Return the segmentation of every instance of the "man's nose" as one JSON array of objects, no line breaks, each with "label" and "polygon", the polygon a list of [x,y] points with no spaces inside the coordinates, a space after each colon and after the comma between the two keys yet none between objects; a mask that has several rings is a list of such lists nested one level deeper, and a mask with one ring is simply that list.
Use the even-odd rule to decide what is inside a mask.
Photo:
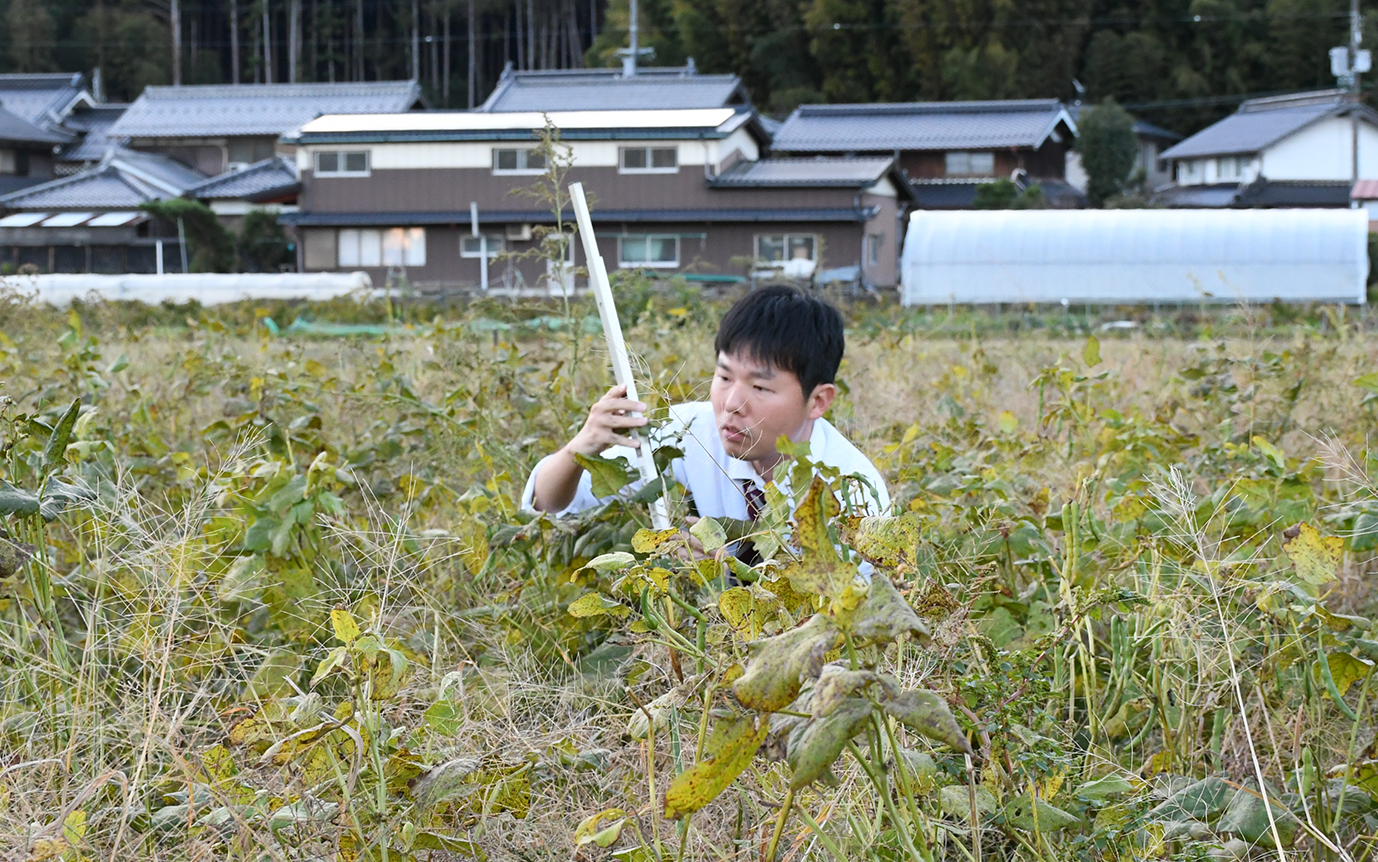
[{"label": "man's nose", "polygon": [[734,414],[740,413],[748,402],[747,395],[747,391],[741,383],[734,383],[728,390],[724,405],[727,411]]}]

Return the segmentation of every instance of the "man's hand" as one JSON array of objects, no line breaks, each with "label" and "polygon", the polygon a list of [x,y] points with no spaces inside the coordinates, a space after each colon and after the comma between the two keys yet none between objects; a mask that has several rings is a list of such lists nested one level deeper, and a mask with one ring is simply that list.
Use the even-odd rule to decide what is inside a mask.
[{"label": "man's hand", "polygon": [[574,455],[595,457],[613,445],[639,448],[640,442],[627,435],[628,430],[645,426],[648,420],[643,416],[632,416],[630,412],[644,412],[648,405],[626,398],[625,384],[613,387],[590,408],[589,415],[581,430],[561,449],[544,464],[536,477],[532,505],[539,511],[555,512],[564,509],[574,499],[583,470]]},{"label": "man's hand", "polygon": [[639,447],[640,442],[623,433],[628,430],[645,426],[648,421],[645,416],[631,416],[631,412],[644,413],[647,409],[647,404],[626,398],[626,385],[618,385],[613,387],[590,408],[588,417],[582,428],[564,448],[569,452],[592,457],[613,446]]}]

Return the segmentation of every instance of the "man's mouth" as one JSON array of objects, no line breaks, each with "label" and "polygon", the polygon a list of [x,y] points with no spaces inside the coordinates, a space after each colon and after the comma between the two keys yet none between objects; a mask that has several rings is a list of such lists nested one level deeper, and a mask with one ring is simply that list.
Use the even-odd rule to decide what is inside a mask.
[{"label": "man's mouth", "polygon": [[724,426],[721,430],[721,435],[724,441],[731,443],[743,443],[749,440],[750,436],[749,432],[745,429],[735,428],[731,426]]}]

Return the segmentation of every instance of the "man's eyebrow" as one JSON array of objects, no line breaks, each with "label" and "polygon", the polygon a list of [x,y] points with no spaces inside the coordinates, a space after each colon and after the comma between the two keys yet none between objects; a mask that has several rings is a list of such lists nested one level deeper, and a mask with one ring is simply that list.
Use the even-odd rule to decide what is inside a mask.
[{"label": "man's eyebrow", "polygon": [[[776,369],[771,365],[767,363],[762,365],[754,365],[746,367],[744,371],[746,376],[758,379],[773,379],[777,376]],[[734,370],[721,356],[716,363],[716,367],[728,371]]]}]

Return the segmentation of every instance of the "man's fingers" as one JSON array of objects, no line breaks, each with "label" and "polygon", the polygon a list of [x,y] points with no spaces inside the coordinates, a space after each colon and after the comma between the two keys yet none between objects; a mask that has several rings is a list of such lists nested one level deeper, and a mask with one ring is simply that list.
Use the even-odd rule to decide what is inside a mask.
[{"label": "man's fingers", "polygon": [[647,407],[645,403],[624,398],[616,398],[614,399],[605,399],[599,402],[595,407],[602,412],[637,412],[641,413],[646,411]]},{"label": "man's fingers", "polygon": [[613,428],[638,428],[646,425],[648,421],[645,417],[620,414],[615,414],[606,417],[602,420],[606,427]]},{"label": "man's fingers", "polygon": [[620,435],[610,434],[609,437],[613,445],[623,446],[631,448],[639,448],[642,441],[629,437]]}]

